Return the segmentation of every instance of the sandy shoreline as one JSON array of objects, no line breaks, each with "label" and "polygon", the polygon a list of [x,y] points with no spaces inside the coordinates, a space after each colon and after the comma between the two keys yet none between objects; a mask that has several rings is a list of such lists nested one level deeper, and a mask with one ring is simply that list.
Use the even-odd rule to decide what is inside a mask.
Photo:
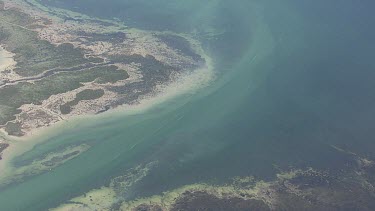
[{"label": "sandy shoreline", "polygon": [[[39,38],[57,46],[67,43],[84,52],[85,58],[93,57],[103,59],[103,66],[111,57],[139,55],[147,64],[151,58],[160,63],[154,66],[162,64],[177,70],[168,76],[164,75],[162,81],[148,82],[154,80],[158,73],[150,71],[142,71],[142,62],[138,63],[124,64],[116,62],[110,64],[129,73],[127,78],[114,83],[100,84],[94,82],[82,83],[81,87],[61,93],[52,95],[41,102],[24,104],[19,108],[22,112],[15,115],[16,119],[12,121],[13,127],[11,135],[22,136],[34,133],[34,129],[41,128],[54,124],[59,121],[66,120],[78,115],[87,115],[99,113],[108,108],[114,108],[123,104],[138,104],[140,100],[150,95],[154,95],[160,90],[160,84],[167,84],[185,75],[184,69],[204,67],[200,62],[165,44],[157,36],[177,36],[185,39],[202,59],[206,57],[198,42],[187,35],[176,34],[169,32],[146,31],[135,29],[130,29],[121,23],[109,21],[110,26],[102,26],[90,18],[82,16],[79,22],[62,20],[59,16],[78,15],[74,13],[71,14],[65,11],[46,8],[34,2],[35,8],[20,1],[5,1],[5,8],[9,10],[13,8],[34,16],[36,22],[31,25],[38,25],[33,31],[38,33]],[[91,100],[83,100],[72,107],[72,111],[67,114],[61,112],[59,105],[70,103],[81,92],[88,89],[95,90],[104,90],[104,96]],[[26,82],[35,83],[48,76],[48,72],[55,71],[50,69],[31,77],[23,77],[13,72],[1,77],[7,80],[6,86]],[[126,39],[115,45],[109,41],[88,41],[96,38],[89,34],[107,35],[111,33],[125,34]],[[123,103],[117,103],[117,99],[126,98],[126,95],[116,94],[116,90],[139,91],[139,99],[123,100]],[[138,90],[126,89],[127,85],[131,86],[138,83],[139,85],[134,85]],[[23,29],[22,25],[14,25]],[[156,87],[148,88],[149,84]],[[143,91],[138,89],[142,86]]]},{"label": "sandy shoreline", "polygon": [[16,55],[12,53],[7,51],[6,51],[4,47],[0,45],[0,86],[4,84],[4,80],[3,76],[5,76],[9,70],[11,70],[15,67],[17,63],[15,62],[13,58]]},{"label": "sandy shoreline", "polygon": [[[214,78],[212,62],[210,66],[196,71],[190,75],[186,75],[171,83],[160,88],[158,94],[145,97],[138,105],[124,105],[100,114],[96,114],[76,116],[72,117],[69,119],[57,122],[51,126],[38,128],[33,130],[32,133],[22,137],[15,137],[6,135],[5,131],[0,131],[3,136],[5,143],[9,143],[9,147],[3,152],[3,158],[0,163],[0,170],[2,174],[0,177],[0,184],[4,178],[8,178],[12,176],[16,170],[12,165],[11,161],[16,157],[32,149],[36,145],[48,141],[48,139],[57,136],[65,131],[68,131],[78,127],[83,127],[96,122],[102,122],[110,121],[114,118],[119,118],[129,116],[142,114],[153,109],[158,109],[161,104],[170,101],[174,108],[184,104],[189,101],[189,98],[179,98],[179,101],[173,101],[175,97],[186,95],[190,96],[197,91],[197,90],[209,85],[209,82]],[[196,84],[191,82],[193,81],[198,83]],[[163,106],[159,108],[165,108]]]},{"label": "sandy shoreline", "polygon": [[[59,119],[51,124],[43,125],[36,127],[30,127],[27,133],[20,137],[9,136],[4,129],[0,129],[0,142],[9,144],[9,146],[2,154],[2,159],[0,163],[0,170],[3,174],[2,177],[11,175],[14,170],[11,164],[11,160],[27,151],[31,150],[33,146],[61,133],[68,130],[82,125],[86,125],[90,122],[102,121],[110,121],[111,118],[115,117],[140,114],[158,106],[158,105],[178,96],[186,94],[191,94],[199,89],[209,85],[214,78],[213,65],[213,61],[204,51],[198,41],[191,38],[187,35],[179,34],[174,35],[183,37],[189,41],[195,51],[205,60],[205,64],[199,68],[186,72],[179,73],[172,76],[169,82],[156,86],[153,91],[141,97],[137,103],[120,105],[105,112],[98,114],[95,112],[81,112],[64,115],[58,114]],[[142,35],[141,40],[146,38],[150,41],[155,39],[145,34],[172,34],[172,32],[153,32],[140,31],[136,29],[127,29],[126,31],[132,36],[131,39],[140,39],[136,36]],[[44,31],[39,32],[45,35],[41,38],[56,44],[65,40],[58,39],[60,35],[54,35],[54,31]],[[159,51],[146,46],[136,45],[138,46],[132,46],[133,52],[146,55],[153,52]],[[98,55],[102,53],[103,49],[94,49],[89,46],[85,46],[79,45],[79,47],[87,48],[88,51]],[[137,74],[137,70],[133,69],[134,74],[130,72],[130,81],[136,81],[143,80]],[[168,54],[154,55],[163,61],[167,61],[170,55],[173,58],[179,55],[172,55]],[[26,6],[21,3],[11,2],[7,7],[12,7],[21,8]],[[8,63],[14,65],[10,56],[14,56],[13,54],[3,51]],[[38,106],[43,108],[43,103],[40,105],[26,105],[21,109],[26,110]],[[178,102],[172,101],[175,106],[183,104],[186,98]],[[69,96],[76,94],[81,89],[73,90]],[[161,45],[164,51],[168,52],[168,47]],[[87,101],[77,105],[83,108]],[[54,36],[47,37],[49,32]],[[31,10],[31,14],[35,14],[35,10]],[[28,124],[32,125],[36,123],[32,121]],[[90,88],[90,86],[85,85],[84,88]],[[45,101],[48,106],[49,99]],[[46,18],[45,14],[40,16]],[[25,9],[30,11],[30,8]],[[123,65],[117,64],[121,67]]]}]

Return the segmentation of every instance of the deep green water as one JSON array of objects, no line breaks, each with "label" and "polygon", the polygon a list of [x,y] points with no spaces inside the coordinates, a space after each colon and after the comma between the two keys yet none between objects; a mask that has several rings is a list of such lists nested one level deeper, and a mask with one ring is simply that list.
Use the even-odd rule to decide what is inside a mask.
[{"label": "deep green water", "polygon": [[134,27],[156,30],[169,30],[195,34],[215,61],[215,68],[218,78],[208,87],[192,95],[178,97],[163,103],[144,113],[135,115],[119,115],[83,122],[76,128],[59,132],[56,136],[15,160],[16,165],[20,165],[47,152],[72,144],[87,143],[93,147],[78,157],[46,173],[28,178],[19,183],[0,189],[0,210],[42,210],[56,206],[74,197],[107,184],[109,180],[140,164],[158,161],[157,166],[144,178],[133,186],[125,197],[129,199],[156,194],[185,185],[199,182],[218,183],[224,182],[233,177],[253,175],[264,180],[272,179],[281,169],[313,167],[319,169],[339,170],[351,159],[330,146],[335,145],[372,159],[374,155],[375,76],[373,55],[374,17],[371,13],[371,1],[357,3],[347,0],[339,1],[251,1],[247,0],[173,1],[166,0],[150,1],[86,1],[62,1],[51,4],[106,18],[117,18]]}]

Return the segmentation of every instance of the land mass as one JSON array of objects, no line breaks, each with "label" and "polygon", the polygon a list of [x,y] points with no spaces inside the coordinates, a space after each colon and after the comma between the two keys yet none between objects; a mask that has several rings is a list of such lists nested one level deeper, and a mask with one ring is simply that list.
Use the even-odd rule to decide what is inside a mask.
[{"label": "land mass", "polygon": [[[164,32],[145,31],[129,28],[117,22],[94,19],[88,17],[72,15],[65,11],[51,10],[33,1],[11,1],[5,0],[0,2],[0,56],[8,61],[0,66],[0,129],[7,135],[20,137],[30,135],[38,128],[43,128],[76,116],[101,113],[126,104],[137,104],[143,99],[153,95],[161,88],[176,79],[205,65],[206,62],[199,48],[196,41],[187,36]],[[0,154],[10,144],[0,140]]]}]

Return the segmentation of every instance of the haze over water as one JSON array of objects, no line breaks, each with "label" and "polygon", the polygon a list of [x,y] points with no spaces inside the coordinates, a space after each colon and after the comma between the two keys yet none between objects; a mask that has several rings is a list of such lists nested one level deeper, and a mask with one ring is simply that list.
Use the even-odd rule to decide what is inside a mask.
[{"label": "haze over water", "polygon": [[178,96],[156,105],[144,112],[135,114],[105,115],[89,121],[80,120],[77,127],[60,131],[54,136],[14,161],[16,166],[63,147],[85,143],[91,146],[90,150],[50,171],[0,189],[0,205],[5,210],[23,209],[42,210],[54,207],[84,193],[107,184],[110,180],[139,165],[157,161],[157,165],[143,179],[132,186],[124,197],[128,199],[149,196],[190,184],[203,182],[221,184],[236,176],[252,176],[271,181],[280,170],[309,168],[339,170],[347,164],[349,157],[331,147],[335,145],[371,159],[375,159],[374,149],[375,79],[373,52],[375,45],[372,40],[375,35],[375,19],[370,5],[375,6],[371,1],[304,1],[292,0],[280,1],[220,0],[202,1],[194,0],[177,2],[168,0],[148,1],[41,1],[51,5],[73,10],[97,17],[122,20],[128,26],[149,30],[168,31],[191,34],[202,43],[204,48],[213,59],[216,78],[206,87],[196,92]]}]

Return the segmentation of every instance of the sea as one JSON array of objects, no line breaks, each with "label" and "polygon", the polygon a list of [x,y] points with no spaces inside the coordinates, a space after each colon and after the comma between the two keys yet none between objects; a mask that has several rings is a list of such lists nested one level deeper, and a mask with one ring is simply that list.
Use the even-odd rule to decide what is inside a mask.
[{"label": "sea", "polygon": [[[97,18],[120,21],[127,26],[145,30],[173,32],[190,35],[199,41],[212,62],[211,70],[202,70],[204,74],[183,82],[189,89],[176,85],[170,89],[175,94],[148,102],[147,109],[115,111],[93,117],[82,118],[62,124],[75,126],[56,126],[47,136],[38,136],[38,144],[13,159],[12,166],[16,169],[38,158],[63,148],[85,144],[91,147],[87,151],[57,167],[42,173],[25,177],[0,189],[0,210],[45,210],[55,207],[92,190],[108,185],[111,180],[138,166],[155,163],[146,175],[129,187],[124,197],[127,201],[155,195],[187,185],[200,183],[225,184],[233,178],[251,176],[264,181],[273,180],[280,171],[311,168],[338,172],[345,167],[351,158],[347,153],[340,152],[337,147],[371,160],[375,158],[375,41],[375,16],[373,12],[375,2],[368,0],[359,1],[347,0],[334,1],[318,0],[311,1],[291,0],[209,0],[205,1],[139,0],[39,0],[46,6],[70,10]],[[210,77],[205,86],[194,88],[201,77]]]}]

